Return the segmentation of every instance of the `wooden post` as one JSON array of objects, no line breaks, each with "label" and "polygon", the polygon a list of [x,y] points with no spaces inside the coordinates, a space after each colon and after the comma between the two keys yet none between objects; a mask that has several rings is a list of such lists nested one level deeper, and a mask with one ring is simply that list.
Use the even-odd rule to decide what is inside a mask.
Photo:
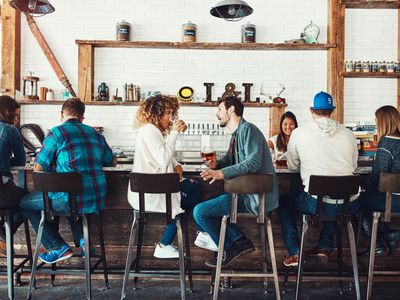
[{"label": "wooden post", "polygon": [[280,120],[281,116],[285,113],[285,106],[274,106],[269,108],[269,137],[271,137],[280,133]]},{"label": "wooden post", "polygon": [[[397,108],[400,112],[400,78],[398,78],[397,81]],[[397,32],[398,34],[398,43],[397,47],[398,55],[398,61],[400,61],[400,27],[397,28],[399,28]],[[398,9],[398,26],[400,26],[400,9]]]},{"label": "wooden post", "polygon": [[92,101],[93,97],[94,85],[94,46],[89,44],[87,45],[79,44],[78,63],[78,97],[84,102],[88,101]]},{"label": "wooden post", "polygon": [[21,77],[20,72],[21,44],[21,16],[20,12],[12,8],[7,0],[2,0],[1,7],[2,33],[2,64],[1,87],[1,91],[3,95],[8,95],[15,98],[15,91],[20,89],[20,81]]},{"label": "wooden post", "polygon": [[[331,48],[327,50],[328,57],[328,61],[327,72],[328,70],[327,79],[327,84],[328,92],[332,95],[336,105],[338,98],[338,79],[337,52],[337,48]],[[337,20],[338,4],[338,0],[329,0],[328,3],[328,43],[337,43],[336,37],[337,31]]]},{"label": "wooden post", "polygon": [[[333,62],[334,58],[329,62],[334,64],[336,75],[336,85],[332,81],[330,87],[332,92],[334,93],[334,99],[336,108],[332,117],[342,124],[344,121],[344,76],[340,75],[340,73],[343,69],[344,65],[345,33],[345,5],[338,2],[338,0],[330,0],[331,4],[331,8],[335,11],[330,16],[330,21],[329,21],[332,33],[331,31],[328,37],[333,38],[334,33],[336,36],[336,42],[337,46],[335,50],[336,54],[335,62]],[[333,75],[333,70],[329,70],[332,77]],[[334,29],[336,26],[336,30]]]}]

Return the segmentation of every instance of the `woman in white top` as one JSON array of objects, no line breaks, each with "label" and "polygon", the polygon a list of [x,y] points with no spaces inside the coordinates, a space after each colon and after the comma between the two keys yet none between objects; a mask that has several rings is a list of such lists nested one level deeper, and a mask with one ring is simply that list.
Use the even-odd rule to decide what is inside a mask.
[{"label": "woman in white top", "polygon": [[298,127],[297,119],[293,113],[288,111],[281,116],[280,123],[280,133],[272,137],[268,140],[268,145],[270,149],[272,160],[275,167],[287,167],[287,162],[286,155],[287,147],[291,134],[294,129]]},{"label": "woman in white top", "polygon": [[[178,134],[185,131],[187,127],[184,121],[178,119],[178,114],[179,104],[177,99],[169,97],[157,93],[149,96],[141,103],[136,116],[136,123],[139,128],[136,140],[136,147],[133,167],[132,172],[149,173],[179,173],[181,180],[180,187],[181,193],[175,193],[171,195],[172,218],[185,211],[183,209],[190,210],[200,202],[200,189],[198,184],[187,179],[182,179],[183,170],[180,164],[173,158]],[[158,258],[179,258],[178,250],[172,244],[174,238],[176,234],[176,224],[173,219],[173,223],[168,225],[160,241],[156,246],[154,256]],[[165,195],[161,194],[146,194],[146,211],[155,212],[166,212],[166,206]],[[139,197],[138,193],[131,192],[129,186],[128,191],[128,200],[134,209],[139,209]]]}]

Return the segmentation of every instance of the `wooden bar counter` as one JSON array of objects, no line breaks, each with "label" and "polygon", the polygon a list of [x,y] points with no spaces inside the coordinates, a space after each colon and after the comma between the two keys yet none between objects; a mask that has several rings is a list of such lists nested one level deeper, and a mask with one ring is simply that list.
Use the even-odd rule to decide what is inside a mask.
[{"label": "wooden bar counter", "polygon": [[[103,213],[104,233],[108,266],[112,271],[121,273],[125,265],[129,232],[133,217],[132,209],[127,200],[127,190],[131,165],[120,165],[112,168],[105,168],[108,185],[108,195]],[[165,226],[165,217],[160,214],[150,214],[145,228],[143,248],[144,256],[152,257],[155,244],[159,241]],[[239,219],[238,225],[253,242],[257,250],[251,255],[243,258],[231,265],[235,268],[252,268],[256,266],[261,267],[258,261],[244,259],[258,256],[260,252],[258,231],[255,219]],[[193,267],[195,271],[206,271],[210,269],[204,265],[205,260],[213,257],[213,253],[194,246],[193,242],[196,237],[196,227],[192,218],[189,224],[190,241]],[[198,180],[202,187],[202,199],[209,199],[223,192],[223,181],[217,182],[211,185],[207,182],[203,181],[199,175],[199,166],[184,166],[185,176]],[[276,211],[272,213],[273,229],[277,258],[278,267],[282,272],[283,268],[282,260],[286,252],[284,248],[278,215]],[[280,186],[281,195],[287,194],[292,184],[300,184],[300,177],[298,173],[294,173],[287,170],[277,170]],[[170,267],[177,268],[178,260],[165,260],[152,258],[143,262],[143,268],[160,269]],[[318,261],[307,261],[304,271],[318,271],[328,272],[337,268],[333,258],[332,263],[322,264]],[[25,182],[28,190],[33,191],[32,178],[32,171],[30,167],[18,169],[18,177],[20,183]],[[393,259],[398,260],[400,255],[398,251],[396,257],[390,256],[382,256],[377,259],[377,268],[383,268],[389,270]],[[67,242],[72,243],[72,237],[66,221],[62,219],[60,226],[60,232]],[[24,236],[21,227],[15,236],[16,252],[24,251]],[[319,230],[312,228],[307,243],[307,249],[315,246],[318,241]],[[83,259],[73,258],[59,265],[74,268],[83,268]],[[347,235],[343,233],[343,240],[345,259],[349,256]],[[368,262],[366,258],[361,260],[360,267],[360,273],[365,275]],[[92,243],[98,249],[98,240],[93,222],[92,230]],[[363,174],[363,177],[370,172],[371,168],[358,168],[357,173]],[[32,243],[34,243],[36,234],[32,232]],[[365,240],[361,245],[363,250],[366,245]],[[397,228],[399,224],[394,224],[393,228]],[[74,251],[80,251],[76,247]]]}]

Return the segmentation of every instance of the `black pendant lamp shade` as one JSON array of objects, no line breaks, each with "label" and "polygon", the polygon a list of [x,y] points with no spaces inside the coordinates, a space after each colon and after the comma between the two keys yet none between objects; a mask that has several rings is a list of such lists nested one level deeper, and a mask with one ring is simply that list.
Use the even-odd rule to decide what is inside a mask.
[{"label": "black pendant lamp shade", "polygon": [[51,13],[55,11],[55,8],[46,0],[11,0],[10,2],[10,6],[24,13],[32,15],[43,15]]},{"label": "black pendant lamp shade", "polygon": [[211,15],[216,17],[225,19],[227,21],[238,21],[251,14],[253,10],[245,1],[239,0],[224,0],[217,3],[210,11]]}]

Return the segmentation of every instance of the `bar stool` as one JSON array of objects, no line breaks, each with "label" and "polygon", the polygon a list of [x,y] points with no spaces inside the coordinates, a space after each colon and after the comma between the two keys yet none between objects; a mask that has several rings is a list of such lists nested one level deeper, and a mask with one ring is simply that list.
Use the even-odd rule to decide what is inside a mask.
[{"label": "bar stool", "polygon": [[[82,217],[85,248],[85,259],[86,298],[90,300],[92,296],[91,289],[91,275],[102,262],[105,286],[108,290],[108,276],[103,233],[101,212],[97,212],[98,231],[101,251],[101,255],[90,255],[90,235],[89,230],[90,214],[78,214],[77,211],[75,194],[81,192],[83,188],[81,174],[76,172],[54,173],[56,172],[33,172],[33,179],[35,190],[43,192],[44,204],[44,210],[41,211],[41,218],[38,229],[32,269],[27,299],[31,299],[35,280],[36,270],[45,264],[41,263],[38,267],[37,263],[44,226],[46,222],[51,222],[56,217],[64,216],[71,217],[73,222],[78,222],[79,218]],[[52,211],[51,200],[48,195],[49,192],[64,192],[68,193],[69,197],[70,214],[58,214]],[[52,284],[54,283],[56,269],[56,265],[52,264],[51,276]],[[91,256],[98,259],[92,267],[91,265]],[[74,255],[74,257],[80,257],[81,255]]]},{"label": "bar stool", "polygon": [[373,278],[374,274],[396,275],[400,275],[400,271],[374,271],[375,255],[375,250],[377,237],[378,223],[381,220],[385,222],[390,222],[391,217],[400,218],[400,213],[395,213],[391,212],[392,193],[400,193],[400,173],[381,173],[379,183],[379,191],[386,193],[386,200],[385,209],[384,213],[375,211],[373,214],[372,230],[371,239],[370,249],[369,264],[368,274],[367,289],[367,299],[371,299]]},{"label": "bar stool", "polygon": [[[360,299],[360,289],[358,271],[356,246],[354,232],[351,220],[351,214],[348,209],[351,195],[356,195],[359,191],[359,176],[355,175],[345,176],[322,176],[310,175],[309,195],[317,195],[317,206],[315,215],[309,215],[303,214],[303,220],[299,259],[297,278],[295,299],[297,300],[300,296],[302,279],[304,252],[304,247],[306,236],[310,222],[320,228],[323,221],[333,221],[337,222],[336,241],[337,239],[337,255],[339,274],[340,279],[351,279],[346,277],[342,276],[343,259],[342,254],[342,227],[347,227],[350,245],[353,272],[353,276],[355,284],[357,299]],[[323,199],[324,196],[334,199],[344,199],[340,214],[336,216],[324,215],[322,211]],[[338,277],[326,276],[319,276],[320,278],[331,279]],[[287,284],[287,274],[286,272],[284,286]]]},{"label": "bar stool", "polygon": [[[179,278],[181,289],[181,299],[186,299],[185,266],[185,260],[187,265],[190,287],[192,291],[192,276],[190,250],[188,235],[187,220],[185,214],[181,214],[176,217],[179,258],[179,277],[175,275],[159,273],[157,274],[141,271],[140,262],[142,258],[141,253],[143,238],[144,225],[146,224],[145,199],[145,194],[166,194],[166,220],[169,225],[172,221],[171,194],[179,192],[179,175],[176,173],[156,174],[134,173],[130,173],[130,183],[131,191],[139,193],[139,211],[134,210],[134,218],[131,229],[130,234],[126,264],[122,290],[121,299],[125,299],[126,295],[126,291],[130,270],[134,264],[135,266],[134,278],[134,289],[136,289],[138,277],[163,278]],[[132,264],[132,250],[136,236],[136,228],[138,231],[138,239],[135,259]],[[184,227],[182,230],[182,222]]]},{"label": "bar stool", "polygon": [[[17,285],[21,285],[22,283],[20,279],[21,276],[24,271],[25,264],[29,261],[31,268],[32,266],[32,255],[30,235],[29,230],[29,226],[25,217],[24,220],[24,227],[26,240],[27,250],[28,254],[22,255],[19,254],[15,255],[14,252],[13,236],[12,232],[14,215],[19,212],[19,207],[14,207],[12,208],[0,209],[0,219],[4,222],[6,241],[7,272],[8,286],[8,299],[14,299],[14,292],[13,275],[16,275],[15,281]],[[14,266],[14,258],[22,258],[23,260],[16,266]],[[19,269],[22,272],[18,273]]]},{"label": "bar stool", "polygon": [[[231,214],[222,217],[218,249],[213,296],[214,300],[218,299],[219,285],[221,277],[229,277],[264,278],[264,286],[267,286],[269,276],[274,279],[276,299],[280,299],[279,281],[277,268],[275,252],[270,214],[265,214],[265,193],[272,192],[273,178],[272,174],[248,174],[233,178],[224,182],[224,191],[232,194]],[[238,206],[238,194],[258,194],[260,200],[257,221],[260,233],[263,269],[263,273],[246,273],[242,272],[232,273],[223,273],[221,272],[226,230],[228,218],[231,224],[236,224],[238,216],[255,217],[251,214],[247,213],[242,214],[237,212]],[[271,259],[272,273],[268,273],[267,266],[266,230],[268,239]]]}]

